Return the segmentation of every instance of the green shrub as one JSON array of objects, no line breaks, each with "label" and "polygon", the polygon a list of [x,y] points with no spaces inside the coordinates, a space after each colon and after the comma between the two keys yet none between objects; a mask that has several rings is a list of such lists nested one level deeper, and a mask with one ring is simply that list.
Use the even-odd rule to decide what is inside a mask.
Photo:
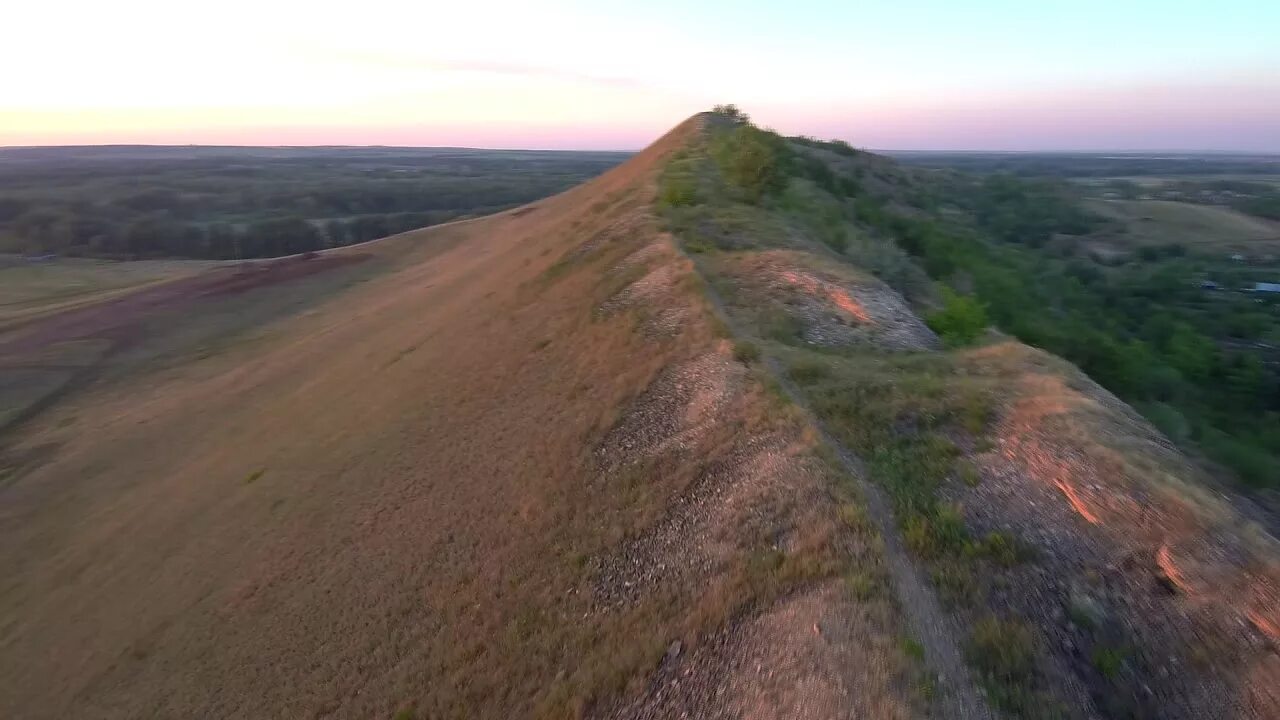
[{"label": "green shrub", "polygon": [[966,657],[979,672],[991,698],[996,705],[1015,712],[1025,712],[1033,709],[1032,705],[1035,701],[1034,685],[1037,677],[1036,666],[1037,645],[1032,631],[1021,622],[988,617],[976,623],[972,631]]},{"label": "green shrub", "polygon": [[748,124],[742,124],[733,129],[720,132],[712,141],[711,156],[716,162],[726,182],[731,186],[740,190],[746,201],[759,204],[766,194],[778,190],[786,180],[782,165],[785,154],[785,144],[781,137]]},{"label": "green shrub", "polygon": [[804,360],[792,364],[789,369],[789,374],[793,380],[801,385],[805,385],[812,384],[828,376],[830,372],[829,368],[826,364],[816,361]]},{"label": "green shrub", "polygon": [[949,288],[943,287],[944,308],[927,316],[927,324],[943,341],[948,347],[957,347],[972,344],[986,329],[988,322],[985,307],[973,298],[957,294]]},{"label": "green shrub", "polygon": [[761,355],[759,347],[753,343],[748,341],[740,341],[735,343],[734,352],[734,358],[740,362],[749,364],[758,361]]},{"label": "green shrub", "polygon": [[691,175],[680,173],[667,173],[663,178],[659,199],[660,204],[665,207],[685,207],[697,204],[698,200],[697,186],[695,178]]},{"label": "green shrub", "polygon": [[951,561],[937,564],[929,574],[940,599],[948,608],[963,607],[971,607],[981,599],[981,593],[972,569],[959,562]]},{"label": "green shrub", "polygon": [[683,246],[686,252],[694,254],[704,254],[716,250],[715,246],[700,238],[694,237],[684,241]]},{"label": "green shrub", "polygon": [[712,113],[735,123],[747,123],[751,121],[749,115],[740,109],[734,104],[717,104],[712,108]]},{"label": "green shrub", "polygon": [[1035,554],[1033,548],[1026,545],[1013,536],[1005,533],[997,532],[990,532],[982,539],[971,544],[968,549],[974,554],[986,557],[1005,567],[1011,567],[1033,558]]}]

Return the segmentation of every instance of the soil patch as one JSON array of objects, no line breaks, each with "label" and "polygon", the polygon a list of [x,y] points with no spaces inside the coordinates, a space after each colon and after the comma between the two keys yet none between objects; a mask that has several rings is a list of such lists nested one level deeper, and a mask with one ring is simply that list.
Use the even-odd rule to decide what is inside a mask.
[{"label": "soil patch", "polygon": [[[1275,649],[1280,627],[1280,568],[1263,556],[1225,510],[1199,507],[1195,496],[1160,484],[1173,481],[1165,444],[1104,390],[1084,381],[1070,385],[1059,373],[1030,370],[1012,382],[1014,393],[996,425],[996,448],[973,457],[983,476],[975,488],[954,491],[954,499],[965,505],[967,519],[981,532],[1009,533],[1036,548],[1036,562],[1006,571],[994,591],[995,603],[1035,621],[1054,660],[1086,684],[1096,706],[1108,715],[1179,718],[1259,718],[1280,716],[1280,703],[1269,689],[1280,685]],[[1123,453],[1094,437],[1097,431],[1124,438],[1138,445]],[[1001,362],[999,346],[974,353],[984,362]]]},{"label": "soil patch", "polygon": [[762,292],[788,315],[798,321],[800,339],[809,344],[823,346],[869,346],[892,351],[938,350],[940,344],[935,334],[913,313],[904,299],[894,290],[874,279],[845,277],[811,268],[800,262],[801,253],[769,251],[740,259],[730,272],[751,290]]},{"label": "soil patch", "polygon": [[73,309],[29,323],[0,338],[0,356],[32,353],[52,344],[88,338],[108,338],[118,343],[131,341],[144,318],[161,311],[176,309],[201,298],[242,293],[257,287],[293,280],[341,266],[363,261],[370,256],[359,254],[313,254],[256,262],[246,262],[234,267],[218,268],[199,275],[154,286],[97,304]]}]

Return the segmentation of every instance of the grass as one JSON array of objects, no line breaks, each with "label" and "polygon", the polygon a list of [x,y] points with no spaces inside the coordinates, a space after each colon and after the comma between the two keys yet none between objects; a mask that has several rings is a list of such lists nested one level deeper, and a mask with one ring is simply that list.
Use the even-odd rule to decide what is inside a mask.
[{"label": "grass", "polygon": [[1012,567],[1025,562],[1029,562],[1035,559],[1034,549],[1007,533],[997,532],[990,532],[983,538],[970,542],[966,549],[977,556],[986,557],[1002,567]]},{"label": "grass", "polygon": [[909,637],[902,637],[901,643],[904,653],[909,657],[915,660],[920,661],[924,660],[925,656],[925,649],[922,644],[913,638]]},{"label": "grass", "polygon": [[[73,433],[37,423],[23,432],[33,447],[49,447],[49,459],[12,482],[24,484],[0,547],[0,569],[12,587],[0,604],[14,634],[0,655],[0,693],[17,712],[80,716],[109,704],[122,716],[146,715],[148,708],[237,707],[248,697],[262,715],[457,718],[566,718],[642,689],[668,644],[679,638],[692,652],[731,621],[816,586],[863,571],[869,589],[883,587],[876,543],[842,524],[831,501],[794,507],[779,501],[761,517],[731,527],[735,544],[725,562],[692,583],[659,582],[631,602],[602,612],[594,598],[594,563],[657,521],[708,465],[726,457],[739,433],[800,432],[772,394],[749,381],[742,401],[724,410],[695,456],[655,460],[641,478],[603,477],[596,447],[665,366],[723,347],[724,330],[695,303],[678,342],[654,342],[637,331],[630,317],[595,317],[597,305],[636,276],[607,270],[657,235],[638,233],[557,271],[554,283],[539,280],[568,239],[588,240],[648,196],[662,156],[655,151],[587,186],[541,202],[536,212],[420,231],[365,248],[376,257],[343,273],[253,291],[255,295],[211,297],[181,317],[151,321],[142,343],[118,354],[95,392],[63,401],[78,419]],[[181,350],[248,335],[258,339],[203,358]],[[892,626],[892,599],[878,591],[864,602]],[[638,187],[635,198],[601,206],[600,199],[620,187]],[[133,661],[119,649],[146,646],[147,662]],[[809,453],[799,435],[786,435],[797,458]],[[253,492],[226,493],[227,478],[253,486]],[[869,626],[891,651],[895,631]],[[69,563],[112,570],[66,575]],[[84,663],[54,663],[69,652],[84,656]],[[784,552],[775,545],[785,529],[794,530]],[[244,663],[266,652],[271,663]],[[200,567],[199,584],[183,569]]]},{"label": "grass", "polygon": [[789,377],[794,381],[802,386],[814,384],[829,376],[831,371],[828,363],[822,360],[806,358],[792,363],[787,370]]},{"label": "grass", "polygon": [[761,353],[758,345],[749,341],[736,341],[734,348],[734,358],[740,362],[747,364],[755,363],[760,359]]},{"label": "grass", "polygon": [[968,661],[978,671],[989,698],[996,707],[1028,718],[1049,718],[1058,716],[1056,710],[1037,689],[1040,681],[1036,670],[1037,642],[1031,629],[1022,623],[990,616],[979,621],[973,626],[966,654]]},{"label": "grass", "polygon": [[[1005,280],[1000,275],[959,272],[971,247],[926,221],[873,222],[903,191],[884,187],[894,174],[859,177],[846,209],[825,192],[820,172],[787,181],[780,190],[754,195],[723,193],[701,176],[697,201],[669,212],[669,227],[692,252],[694,263],[723,298],[733,321],[770,362],[763,367],[781,367],[832,435],[865,462],[867,478],[885,488],[907,548],[928,573],[940,598],[960,621],[973,621],[966,654],[995,706],[1022,718],[1051,718],[1069,714],[1052,698],[1041,655],[1064,653],[1059,647],[1039,648],[1037,631],[1018,618],[988,616],[992,608],[1020,607],[1019,565],[1039,560],[1031,548],[1010,532],[982,532],[966,519],[964,505],[951,501],[984,482],[975,455],[996,449],[988,434],[998,404],[1011,397],[1009,424],[1015,426],[1026,402],[1050,416],[1033,424],[1085,453],[1105,446],[1129,464],[1141,429],[1102,421],[1101,412],[1085,418],[1068,399],[1060,406],[1042,402],[1034,380],[1073,383],[1075,368],[1029,364],[1005,367],[996,346],[1026,348],[1015,342],[988,344],[986,307],[964,295],[950,295],[930,286],[922,266],[964,293]],[[887,281],[911,300],[939,312],[924,312],[949,349],[941,353],[893,354],[862,349],[815,348],[805,341],[802,323],[750,275],[750,260],[765,257],[761,251],[799,249],[837,263],[827,248]],[[1151,256],[1151,246],[1180,242],[1177,232],[1194,232],[1204,247],[1217,252],[1235,242],[1275,244],[1280,235],[1269,225],[1267,239],[1257,233],[1259,222],[1220,209],[1143,202],[1150,219],[1123,217],[1127,241],[1140,245],[1138,256]],[[1085,653],[1095,672],[1119,690],[1121,678],[1134,671],[1123,648],[1104,646]],[[845,589],[856,598],[871,598],[880,591],[872,575],[849,571],[842,576]],[[1008,309],[1040,307],[1018,301],[1018,292],[983,292],[982,298],[1015,298],[990,310],[1009,331]],[[856,528],[864,519],[855,511],[840,511],[843,524]],[[845,213],[852,209],[862,227],[850,233]],[[916,207],[930,211],[932,201],[921,188]],[[1089,685],[1097,684],[1093,672],[1072,666]],[[1092,438],[1094,432],[1110,435],[1120,448]],[[1035,620],[1051,627],[1061,620],[1035,614]],[[1036,466],[1028,473],[1041,479],[1052,470]],[[1086,399],[1089,390],[1075,385],[1071,396]],[[790,231],[780,236],[770,230],[779,224]],[[989,508],[973,518],[992,521]],[[962,351],[957,349],[974,343],[984,347]],[[1106,241],[1099,232],[1089,240]],[[910,247],[915,259],[900,250]]]},{"label": "grass", "polygon": [[1206,251],[1271,253],[1280,248],[1280,224],[1247,215],[1231,209],[1217,206],[1158,200],[1086,200],[1085,205],[1091,210],[1120,223],[1127,232],[1111,239],[1139,246],[1175,243]]},{"label": "grass", "polygon": [[1118,678],[1130,654],[1129,649],[1099,645],[1093,649],[1090,655],[1092,665],[1106,680],[1113,681]]},{"label": "grass", "polygon": [[975,465],[967,460],[957,459],[955,466],[955,472],[957,476],[967,487],[974,488],[981,484],[982,480],[981,473]]},{"label": "grass", "polygon": [[45,262],[0,267],[0,328],[17,321],[40,316],[48,313],[102,300],[149,284],[191,275],[217,264],[205,261],[159,260],[125,262],[69,258]]},{"label": "grass", "polygon": [[[546,284],[536,280],[568,231],[587,239],[614,220],[610,206],[569,231],[600,192],[571,191],[518,218],[499,216],[394,238],[362,250],[374,260],[238,296],[211,296],[178,318],[156,317],[137,344],[118,354],[94,393],[62,400],[88,431],[72,433],[38,423],[23,431],[53,458],[24,472],[23,527],[5,535],[0,566],[15,588],[0,607],[25,639],[0,653],[0,692],[11,707],[74,716],[111,701],[122,716],[144,715],[148,707],[232,706],[253,696],[256,714],[385,717],[410,703],[418,717],[564,717],[643,678],[670,639],[718,622],[715,612],[694,616],[695,593],[658,593],[631,608],[592,616],[588,569],[560,558],[601,555],[660,508],[693,470],[664,468],[635,506],[595,483],[592,428],[641,391],[664,363],[714,342],[709,328],[695,324],[682,347],[651,344],[623,322],[591,322],[605,274],[593,258]],[[119,572],[52,583],[49,570],[72,556]],[[248,333],[262,339],[203,359],[182,350]],[[72,666],[41,661],[31,642],[54,653],[84,650],[90,661]],[[599,252],[601,265],[653,238],[639,236]],[[146,665],[120,659],[119,648],[140,646],[139,637],[151,645]],[[193,583],[160,567],[201,567],[202,582]],[[225,493],[226,478],[269,492]],[[649,176],[633,171],[610,181],[643,185]],[[270,663],[243,663],[268,647],[277,649]],[[75,506],[52,501],[53,488],[76,496]],[[51,689],[68,686],[88,688],[76,698]],[[153,660],[184,672],[154,672]]]},{"label": "grass", "polygon": [[[842,209],[810,181],[792,181],[774,198],[754,204],[733,203],[733,195],[704,192],[696,204],[670,211],[671,229],[687,245],[696,244],[695,261],[750,339],[738,339],[734,356],[767,357],[777,362],[836,440],[864,460],[868,478],[883,487],[891,501],[906,548],[923,564],[941,601],[962,619],[984,614],[988,589],[1006,570],[1036,559],[1031,549],[1010,533],[974,534],[968,527],[963,506],[943,499],[943,488],[950,483],[970,489],[982,483],[982,473],[968,455],[992,448],[988,435],[998,398],[1007,391],[993,375],[972,372],[963,351],[895,354],[866,349],[814,348],[803,341],[801,320],[734,272],[759,250],[806,247],[806,243],[773,234],[768,228],[782,216],[809,241],[825,244],[837,253],[856,252],[861,257],[879,257],[879,270],[909,296],[933,302],[936,292],[908,257],[882,249],[880,241],[850,230]],[[983,618],[977,622],[966,656],[981,677],[994,705],[1025,718],[1056,718],[1060,709],[1043,692],[1033,632],[1018,621]],[[952,294],[932,323],[951,348],[972,344],[984,334],[987,322],[980,304]],[[890,591],[875,574],[854,570],[843,573],[843,585],[851,596],[865,601]],[[858,532],[870,525],[858,503],[838,508],[841,524]],[[908,658],[921,659],[923,648],[907,639],[898,648]],[[929,700],[935,690],[925,678],[918,686],[919,695]],[[753,225],[734,222],[759,213],[773,217]]]},{"label": "grass", "polygon": [[798,319],[780,307],[770,304],[758,312],[757,321],[761,337],[785,344],[795,344],[799,342],[801,333],[803,329]]}]

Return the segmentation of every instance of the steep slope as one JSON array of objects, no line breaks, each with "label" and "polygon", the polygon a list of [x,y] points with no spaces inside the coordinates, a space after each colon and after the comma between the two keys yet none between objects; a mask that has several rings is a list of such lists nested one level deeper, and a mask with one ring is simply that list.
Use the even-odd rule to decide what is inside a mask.
[{"label": "steep slope", "polygon": [[[936,219],[917,198],[938,190],[929,177],[843,145],[784,138],[757,129],[730,112],[711,117],[709,131],[669,164],[662,183],[663,214],[744,341],[748,339],[872,488],[872,508],[891,508],[905,548],[949,611],[937,630],[927,596],[913,609],[913,572],[896,572],[895,585],[912,627],[932,654],[931,669],[945,669],[952,646],[959,646],[991,705],[1018,717],[1096,717],[1269,718],[1279,716],[1280,549],[1272,536],[1253,524],[1141,417],[1067,363],[993,333],[970,347],[946,350],[911,313],[942,305],[918,260]],[[953,331],[967,322],[962,302],[950,301],[938,327]]]},{"label": "steep slope", "polygon": [[828,460],[808,419],[781,396],[744,346],[735,347],[701,293],[698,275],[652,216],[656,178],[673,152],[701,138],[702,120],[695,118],[620,168],[563,195],[501,215],[423,230],[328,254],[228,268],[42,320],[0,335],[0,374],[65,363],[79,378],[37,406],[3,436],[0,532],[0,713],[7,717],[626,717],[908,717],[922,712],[924,679],[908,657],[877,534],[838,463]]}]

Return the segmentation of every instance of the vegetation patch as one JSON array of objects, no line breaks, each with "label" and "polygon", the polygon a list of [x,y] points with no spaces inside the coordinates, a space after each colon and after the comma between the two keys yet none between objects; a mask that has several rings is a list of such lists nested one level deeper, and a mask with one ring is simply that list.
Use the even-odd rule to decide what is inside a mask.
[{"label": "vegetation patch", "polygon": [[943,286],[942,293],[944,305],[942,309],[926,316],[928,325],[943,341],[949,347],[958,347],[973,344],[985,331],[988,323],[985,309],[979,302],[970,297],[960,295],[949,288]]},{"label": "vegetation patch", "polygon": [[1060,718],[1064,714],[1054,701],[1038,689],[1041,683],[1037,669],[1038,645],[1032,630],[1020,622],[992,617],[983,618],[973,626],[966,655],[969,661],[978,672],[992,702],[996,706],[1025,718]]},{"label": "vegetation patch", "polygon": [[628,157],[626,153],[463,150],[454,148],[215,148],[150,147],[143,157],[131,148],[99,148],[92,158],[79,157],[75,148],[21,149],[23,160],[0,165],[0,253],[47,254],[118,259],[159,258],[239,259],[280,256],[352,244],[457,219],[497,212],[549,196],[605,171]]},{"label": "vegetation patch", "polygon": [[761,354],[758,345],[750,341],[737,341],[734,347],[734,356],[736,360],[748,364],[757,362],[760,358]]}]

